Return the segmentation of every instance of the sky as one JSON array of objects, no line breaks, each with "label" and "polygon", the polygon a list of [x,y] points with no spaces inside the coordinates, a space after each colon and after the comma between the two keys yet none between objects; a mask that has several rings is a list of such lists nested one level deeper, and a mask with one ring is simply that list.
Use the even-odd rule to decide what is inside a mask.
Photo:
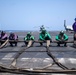
[{"label": "sky", "polygon": [[42,24],[43,25],[47,28],[46,29],[51,31],[54,30],[64,30],[64,20],[66,20],[66,24],[68,25],[72,25],[74,23],[74,19],[76,16],[76,0],[0,0],[0,29],[3,30],[39,30],[39,28]]}]

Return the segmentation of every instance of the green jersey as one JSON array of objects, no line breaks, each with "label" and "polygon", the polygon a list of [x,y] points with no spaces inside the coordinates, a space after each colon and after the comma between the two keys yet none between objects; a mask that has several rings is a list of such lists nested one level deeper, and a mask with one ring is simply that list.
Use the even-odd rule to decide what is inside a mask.
[{"label": "green jersey", "polygon": [[[47,32],[44,34],[41,32],[39,36],[39,40],[43,40],[41,41],[46,40],[47,40],[51,39],[51,37],[49,33]],[[48,39],[46,39],[46,38],[47,38]]]},{"label": "green jersey", "polygon": [[31,37],[27,36],[23,39],[26,41],[27,40],[34,40],[35,39],[34,36],[29,36]]},{"label": "green jersey", "polygon": [[65,33],[62,37],[59,33],[59,35],[57,35],[55,39],[58,41],[64,40],[64,41],[68,40],[68,37]]}]

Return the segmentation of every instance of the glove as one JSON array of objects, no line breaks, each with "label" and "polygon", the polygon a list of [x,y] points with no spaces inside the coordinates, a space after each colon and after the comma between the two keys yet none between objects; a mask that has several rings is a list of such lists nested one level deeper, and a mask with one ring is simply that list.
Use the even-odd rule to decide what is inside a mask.
[{"label": "glove", "polygon": [[66,42],[63,40],[58,41],[61,43],[62,43]]},{"label": "glove", "polygon": [[31,38],[29,39],[33,40],[33,38]]},{"label": "glove", "polygon": [[61,40],[59,40],[57,41],[61,42]]},{"label": "glove", "polygon": [[63,43],[63,41],[61,40],[58,41],[61,43]]},{"label": "glove", "polygon": [[52,39],[50,39],[50,42],[52,42]]},{"label": "glove", "polygon": [[62,41],[63,42],[65,42],[64,38]]}]

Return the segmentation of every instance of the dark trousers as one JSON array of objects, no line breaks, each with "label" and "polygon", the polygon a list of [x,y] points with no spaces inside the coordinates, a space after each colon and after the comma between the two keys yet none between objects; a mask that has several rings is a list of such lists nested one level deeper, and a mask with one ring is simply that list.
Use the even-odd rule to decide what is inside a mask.
[{"label": "dark trousers", "polygon": [[16,47],[17,46],[17,42],[9,42],[11,47],[12,45],[13,47],[13,43]]},{"label": "dark trousers", "polygon": [[67,43],[65,42],[60,42],[60,41],[57,43],[59,47],[61,45],[59,44],[64,44],[65,47]]},{"label": "dark trousers", "polygon": [[7,37],[1,40],[6,40],[4,41],[0,41],[1,42],[1,46],[7,39]]},{"label": "dark trousers", "polygon": [[[50,42],[52,42],[51,38],[50,38],[48,36],[45,38],[45,42],[46,40],[50,40]],[[40,42],[40,45],[42,46],[43,44],[42,42]],[[41,41],[42,41],[42,40]]]},{"label": "dark trousers", "polygon": [[76,32],[74,32],[74,41],[76,41]]}]

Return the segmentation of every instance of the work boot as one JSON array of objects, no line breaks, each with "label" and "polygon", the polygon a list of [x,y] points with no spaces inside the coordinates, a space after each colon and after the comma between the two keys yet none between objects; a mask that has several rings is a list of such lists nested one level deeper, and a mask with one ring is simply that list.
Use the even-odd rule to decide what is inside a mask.
[{"label": "work boot", "polygon": [[66,43],[65,42],[64,46],[67,47]]},{"label": "work boot", "polygon": [[17,43],[14,45],[17,46]]},{"label": "work boot", "polygon": [[41,44],[40,42],[40,46],[43,46],[42,42]]},{"label": "work boot", "polygon": [[56,46],[60,46],[60,44],[59,44]]},{"label": "work boot", "polygon": [[13,47],[13,44],[10,44],[11,47]]}]

